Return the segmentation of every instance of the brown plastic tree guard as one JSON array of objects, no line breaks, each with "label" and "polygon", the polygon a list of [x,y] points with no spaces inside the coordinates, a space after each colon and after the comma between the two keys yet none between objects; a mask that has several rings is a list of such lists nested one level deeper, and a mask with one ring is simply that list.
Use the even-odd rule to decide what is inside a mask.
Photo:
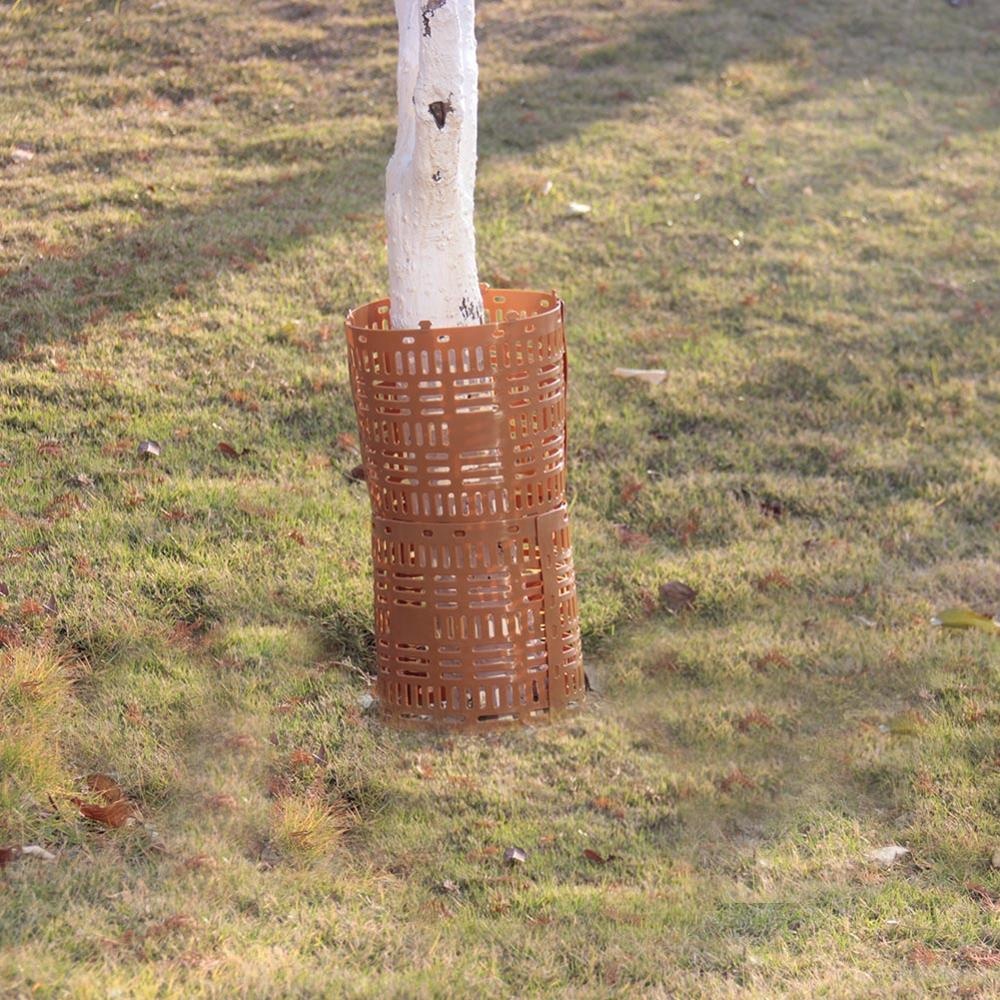
[{"label": "brown plastic tree guard", "polygon": [[579,617],[566,502],[566,347],[562,303],[554,293],[483,288],[488,324],[455,328],[389,329],[389,300],[374,301],[349,313],[346,323],[352,389],[371,504],[378,698],[383,714],[393,723],[475,731],[515,722],[536,723],[575,708],[584,696]]}]

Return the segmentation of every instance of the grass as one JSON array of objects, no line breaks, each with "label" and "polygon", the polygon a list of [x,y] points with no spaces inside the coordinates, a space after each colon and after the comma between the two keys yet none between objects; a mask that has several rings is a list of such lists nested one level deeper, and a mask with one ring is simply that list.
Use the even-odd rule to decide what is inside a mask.
[{"label": "grass", "polygon": [[[43,844],[57,861],[26,857],[0,871],[0,993],[16,997],[449,996],[994,996],[1000,951],[992,854],[1000,845],[999,658],[994,635],[935,632],[930,615],[955,603],[994,613],[1000,596],[999,318],[1000,304],[1000,20],[990,4],[655,0],[481,3],[482,121],[478,222],[482,276],[494,284],[559,288],[570,310],[573,515],[592,701],[571,724],[472,741],[387,732],[358,706],[371,656],[366,493],[348,474],[357,461],[341,326],[347,308],[384,292],[382,171],[392,145],[393,5],[375,0],[47,4],[25,0],[0,6],[0,845]],[[143,822],[105,830],[78,815],[90,773],[112,774],[142,813]],[[694,607],[674,617],[658,604],[658,586],[676,578],[698,591]],[[612,378],[617,365],[668,369],[658,388]],[[865,852],[895,842],[912,852],[888,870],[865,861]],[[504,866],[502,851],[515,844],[529,852],[524,865]],[[569,200],[593,205],[585,219],[566,215]],[[158,459],[137,456],[144,439],[162,444]]]}]

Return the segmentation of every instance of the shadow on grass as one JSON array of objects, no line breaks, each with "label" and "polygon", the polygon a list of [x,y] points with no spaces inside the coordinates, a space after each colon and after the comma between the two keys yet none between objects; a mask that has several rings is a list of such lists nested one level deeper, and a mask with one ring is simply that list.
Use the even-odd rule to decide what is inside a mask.
[{"label": "shadow on grass", "polygon": [[[813,99],[822,87],[835,88],[850,80],[887,79],[907,88],[924,107],[912,120],[903,144],[921,152],[942,133],[990,127],[976,115],[953,116],[954,103],[967,96],[980,58],[988,59],[988,49],[974,32],[988,16],[974,9],[935,9],[907,18],[902,5],[799,6],[792,10],[771,0],[739,4],[706,3],[629,19],[600,19],[591,11],[540,11],[529,18],[502,20],[494,16],[481,31],[483,52],[505,51],[521,68],[522,81],[491,94],[486,60],[481,136],[481,157],[521,156],[573,138],[595,122],[625,119],[647,102],[686,84],[717,80],[720,88],[731,86],[724,73],[734,62],[787,62],[804,84],[788,101]],[[188,287],[284,253],[316,232],[343,225],[345,214],[380,209],[382,168],[391,146],[391,125],[358,143],[324,151],[330,166],[302,170],[280,181],[243,184],[196,210],[170,211],[78,255],[36,260],[0,277],[0,360],[45,344],[80,339],[93,321],[122,318],[185,292]],[[335,72],[323,45],[265,49],[274,60],[315,61],[320,71]],[[293,20],[322,17],[322,7],[271,4],[263,12]],[[386,49],[395,44],[391,33],[378,26],[369,31],[371,46]],[[246,144],[244,155],[270,163],[269,145],[258,141]],[[848,183],[852,166],[847,158],[835,172]],[[387,80],[383,95],[388,119],[392,99]]]}]

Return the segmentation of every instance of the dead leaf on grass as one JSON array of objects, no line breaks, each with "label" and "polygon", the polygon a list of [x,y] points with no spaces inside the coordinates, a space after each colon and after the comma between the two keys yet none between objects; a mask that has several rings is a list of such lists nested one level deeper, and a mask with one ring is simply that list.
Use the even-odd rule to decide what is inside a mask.
[{"label": "dead leaf on grass", "polygon": [[599,853],[589,848],[582,850],[583,857],[594,864],[605,865],[612,861],[617,860],[617,856],[613,855],[603,856]]},{"label": "dead leaf on grass", "polygon": [[899,845],[892,844],[870,851],[865,855],[866,859],[884,867],[889,867],[893,865],[898,861],[910,854],[910,850]]},{"label": "dead leaf on grass", "polygon": [[183,861],[180,866],[181,869],[187,871],[212,870],[217,867],[217,862],[212,856],[205,854],[200,854],[191,857]]},{"label": "dead leaf on grass", "polygon": [[337,445],[343,451],[359,453],[360,447],[357,436],[350,432],[341,432],[337,438]]},{"label": "dead leaf on grass", "polygon": [[738,788],[748,790],[756,789],[757,783],[750,777],[740,767],[735,767],[726,775],[716,780],[715,784],[721,792],[729,794]]},{"label": "dead leaf on grass", "polygon": [[527,853],[524,849],[514,846],[507,848],[504,852],[503,859],[506,864],[510,865],[523,864],[527,859]]},{"label": "dead leaf on grass", "polygon": [[680,581],[674,580],[662,584],[659,591],[661,603],[674,615],[690,609],[694,606],[697,596],[697,591]]},{"label": "dead leaf on grass", "polygon": [[650,536],[642,532],[636,531],[624,524],[614,525],[618,539],[625,546],[632,549],[639,549],[647,546],[650,542]]},{"label": "dead leaf on grass", "polygon": [[959,950],[959,958],[965,963],[980,968],[1000,968],[1000,950],[986,945],[966,946]]},{"label": "dead leaf on grass", "polygon": [[112,804],[126,797],[122,788],[115,780],[108,775],[100,773],[95,773],[86,777],[85,783],[90,790],[100,795],[107,803]]},{"label": "dead leaf on grass", "polygon": [[970,893],[979,905],[989,912],[1000,912],[1000,895],[992,892],[986,887],[980,884],[971,882],[966,882],[965,887]]},{"label": "dead leaf on grass", "polygon": [[940,957],[939,953],[922,944],[917,944],[909,953],[908,958],[911,964],[927,967],[936,964],[940,961]]},{"label": "dead leaf on grass", "polygon": [[477,850],[471,851],[467,854],[467,859],[471,861],[482,861],[499,855],[499,848],[494,845],[489,845]]},{"label": "dead leaf on grass", "polygon": [[768,729],[773,728],[774,723],[770,716],[757,707],[749,711],[744,715],[733,722],[735,726],[741,733],[749,733],[753,728]]},{"label": "dead leaf on grass", "polygon": [[612,375],[620,378],[636,380],[651,385],[660,385],[667,377],[667,371],[662,369],[637,369],[622,367],[617,367],[612,371]]},{"label": "dead leaf on grass", "polygon": [[193,929],[197,924],[196,919],[186,914],[180,913],[173,915],[158,923],[151,924],[146,931],[147,937],[160,937],[175,931]]},{"label": "dead leaf on grass", "polygon": [[238,802],[232,795],[224,794],[217,794],[207,798],[206,803],[209,807],[218,811],[232,811],[238,809]]},{"label": "dead leaf on grass", "polygon": [[293,768],[306,767],[312,767],[323,763],[323,759],[318,755],[312,752],[302,748],[296,748],[291,754],[289,758],[289,766]]},{"label": "dead leaf on grass", "polygon": [[620,492],[621,501],[625,504],[630,504],[636,499],[644,487],[644,483],[635,477],[630,477],[622,486]]},{"label": "dead leaf on grass", "polygon": [[1000,621],[987,615],[962,607],[953,607],[940,612],[931,619],[931,624],[936,627],[952,629],[974,629],[995,635],[1000,635]]},{"label": "dead leaf on grass", "polygon": [[250,448],[245,448],[241,450],[236,449],[233,445],[228,442],[222,441],[217,446],[217,450],[224,456],[232,460],[240,459],[250,453]]},{"label": "dead leaf on grass", "polygon": [[56,860],[56,855],[38,845],[26,845],[20,848],[22,855],[37,858],[40,860],[51,862]]},{"label": "dead leaf on grass", "polygon": [[120,799],[108,805],[103,805],[85,802],[74,796],[70,801],[77,806],[80,813],[83,817],[99,824],[112,828],[118,828],[129,825],[141,820],[141,814],[135,804],[125,799]]},{"label": "dead leaf on grass", "polygon": [[610,798],[605,796],[599,796],[592,799],[590,803],[591,807],[599,811],[604,812],[618,819],[624,819],[626,814],[625,810],[621,804]]},{"label": "dead leaf on grass", "polygon": [[258,740],[253,736],[249,734],[234,734],[226,738],[224,744],[227,749],[242,750],[249,750],[258,747]]}]

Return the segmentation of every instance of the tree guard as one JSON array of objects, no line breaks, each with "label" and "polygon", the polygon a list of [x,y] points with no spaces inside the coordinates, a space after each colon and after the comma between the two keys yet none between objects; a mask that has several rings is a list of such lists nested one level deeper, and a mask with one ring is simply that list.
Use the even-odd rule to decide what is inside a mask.
[{"label": "tree guard", "polygon": [[512,722],[539,722],[576,707],[584,695],[579,620],[566,500],[566,347],[562,304],[554,293],[482,289],[488,322],[474,327],[391,329],[389,300],[373,302],[349,313],[346,325],[351,380],[372,511],[377,691],[383,714],[396,723],[476,730]]},{"label": "tree guard", "polygon": [[566,501],[566,347],[562,305],[555,293],[488,289],[478,284],[473,220],[476,147],[477,78],[473,0],[396,0],[399,29],[399,131],[386,179],[390,298],[356,308],[346,319],[350,375],[372,512],[377,691],[384,717],[397,724],[478,730],[515,722],[540,722],[575,707],[584,695],[578,611]]}]

